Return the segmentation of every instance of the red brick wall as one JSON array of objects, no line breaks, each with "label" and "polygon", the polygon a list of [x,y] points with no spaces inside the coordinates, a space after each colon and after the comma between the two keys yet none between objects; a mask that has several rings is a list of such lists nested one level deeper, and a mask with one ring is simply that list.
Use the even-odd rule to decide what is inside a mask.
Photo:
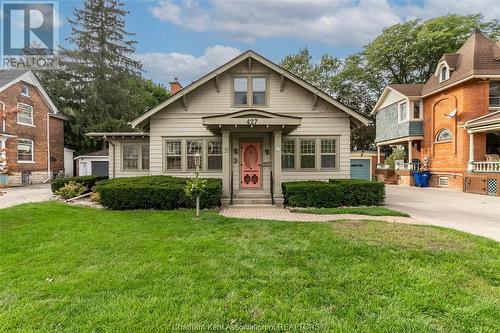
[{"label": "red brick wall", "polygon": [[[6,141],[6,153],[7,163],[14,166],[13,171],[17,172],[25,170],[33,172],[38,171],[47,171],[48,162],[47,131],[47,120],[50,109],[36,87],[27,84],[29,87],[30,97],[21,96],[21,88],[23,83],[18,83],[8,88],[0,93],[0,101],[4,103],[6,110],[13,110],[17,108],[17,103],[19,102],[33,106],[33,120],[34,126],[30,126],[17,124],[17,114],[13,112],[7,112],[6,117],[6,132],[10,134],[16,135],[16,138],[11,138]],[[50,155],[57,159],[56,170],[63,169],[64,153],[64,134],[62,124],[63,120],[55,119],[51,124],[54,135],[51,135],[52,149],[54,153]],[[34,163],[17,163],[17,138],[30,139],[34,141]]]},{"label": "red brick wall", "polygon": [[[462,174],[466,171],[469,157],[469,136],[465,129],[459,127],[467,121],[488,113],[489,85],[488,81],[476,80],[474,79],[440,93],[424,98],[424,138],[420,155],[420,159],[430,156],[430,171],[437,173],[455,173]],[[475,134],[475,160],[484,160],[486,138],[486,134]],[[443,143],[435,143],[435,137],[442,128],[447,128],[452,132],[453,138],[451,142]],[[455,108],[458,110],[456,118],[450,119],[444,115],[452,112]]]}]

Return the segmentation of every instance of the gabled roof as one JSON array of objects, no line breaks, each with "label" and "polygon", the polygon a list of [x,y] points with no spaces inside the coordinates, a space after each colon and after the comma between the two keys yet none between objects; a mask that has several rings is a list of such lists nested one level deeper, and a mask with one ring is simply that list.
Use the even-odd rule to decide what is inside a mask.
[{"label": "gabled roof", "polygon": [[421,92],[424,84],[388,84],[384,89],[384,90],[378,99],[375,105],[372,110],[372,113],[375,114],[383,103],[386,98],[390,92],[394,92],[399,95],[402,99],[406,97],[421,97]]},{"label": "gabled roof", "polygon": [[57,108],[52,101],[36,77],[31,70],[0,70],[0,92],[21,81],[28,83],[36,87],[49,107],[53,113],[59,113]]},{"label": "gabled roof", "polygon": [[424,84],[390,84],[389,87],[408,97],[420,97],[421,95]]},{"label": "gabled roof", "polygon": [[246,59],[251,58],[274,70],[288,79],[298,84],[324,100],[342,110],[361,123],[365,125],[369,124],[369,120],[359,113],[351,109],[324,92],[273,62],[251,50],[247,50],[241,54],[187,86],[173,95],[165,101],[147,111],[129,123],[134,127],[134,128],[142,124],[150,117],[167,106],[183,97],[194,90],[198,87],[207,82]]},{"label": "gabled roof", "polygon": [[422,91],[423,96],[439,91],[445,88],[461,82],[473,76],[489,76],[500,75],[500,47],[499,43],[492,40],[485,36],[479,29],[476,28],[459,50],[453,54],[447,54],[443,55],[438,63],[438,67],[445,62],[451,69],[450,77],[447,81],[439,82],[439,74],[437,73],[429,78]]}]

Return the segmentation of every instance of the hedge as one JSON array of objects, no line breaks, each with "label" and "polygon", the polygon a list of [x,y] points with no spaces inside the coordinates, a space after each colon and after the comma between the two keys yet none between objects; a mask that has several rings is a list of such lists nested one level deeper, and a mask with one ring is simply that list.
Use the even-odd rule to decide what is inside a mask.
[{"label": "hedge", "polygon": [[358,180],[335,180],[333,179],[328,182],[314,181],[309,181],[287,182],[282,184],[285,205],[296,207],[315,207],[319,208],[323,207],[327,208],[347,206],[374,206],[383,204],[385,196],[385,187],[383,183],[374,181]]},{"label": "hedge", "polygon": [[[145,176],[141,177],[117,178],[99,183],[94,190],[100,194],[100,203],[106,207],[116,210],[145,209],[152,209],[167,210],[181,208],[191,208],[195,206],[194,199],[187,197],[184,191],[184,187],[188,179],[168,176]],[[207,186],[205,191],[200,198],[200,204],[201,208],[208,208],[219,207],[222,193],[222,183],[220,179],[207,179]]]},{"label": "hedge", "polygon": [[71,181],[82,184],[82,185],[86,186],[87,190],[91,190],[95,185],[97,182],[102,181],[108,179],[108,177],[106,176],[79,176],[77,177],[59,178],[52,181],[51,184],[51,189],[53,193],[54,193],[61,188]]}]

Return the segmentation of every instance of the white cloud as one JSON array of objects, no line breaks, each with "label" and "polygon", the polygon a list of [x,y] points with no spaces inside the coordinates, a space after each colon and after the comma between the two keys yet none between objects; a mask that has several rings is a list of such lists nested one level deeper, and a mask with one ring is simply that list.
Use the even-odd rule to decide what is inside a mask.
[{"label": "white cloud", "polygon": [[335,1],[327,0],[304,1],[298,0],[256,0],[252,1],[232,0],[212,0],[202,4],[193,0],[184,0],[176,2],[172,0],[158,0],[157,4],[149,10],[156,19],[175,24],[185,29],[196,31],[213,31],[224,32],[236,40],[248,42],[253,42],[259,38],[285,37],[326,42],[332,45],[358,47],[368,42],[380,33],[383,28],[414,17],[428,18],[454,12],[461,14],[483,13],[487,19],[500,18],[500,8],[497,4],[497,0],[435,0],[427,0],[422,4],[407,2],[396,4],[387,0],[339,0]]},{"label": "white cloud", "polygon": [[166,82],[173,80],[177,76],[184,86],[188,84],[240,54],[240,50],[228,46],[216,45],[207,48],[202,56],[196,57],[190,54],[180,53],[149,53],[137,54],[136,57],[141,60],[146,71],[147,76],[154,80]]}]

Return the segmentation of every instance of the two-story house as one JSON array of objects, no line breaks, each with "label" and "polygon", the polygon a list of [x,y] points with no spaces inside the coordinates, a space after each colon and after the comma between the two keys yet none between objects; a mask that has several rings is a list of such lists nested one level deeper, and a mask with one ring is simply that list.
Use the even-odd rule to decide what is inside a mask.
[{"label": "two-story house", "polygon": [[366,118],[342,104],[330,96],[250,49],[182,89],[178,82],[173,82],[171,87],[172,97],[146,112],[131,122],[132,126],[142,132],[128,133],[88,133],[93,137],[104,137],[109,143],[109,174],[110,178],[143,175],[158,175],[191,176],[194,170],[196,158],[201,158],[201,176],[206,177],[217,177],[222,179],[223,189],[223,204],[249,202],[270,203],[273,196],[276,204],[283,204],[281,182],[296,180],[322,180],[350,178],[350,128],[369,123]]},{"label": "two-story house", "polygon": [[7,166],[9,172],[0,174],[0,185],[7,186],[12,186],[41,183],[50,181],[54,176],[64,172],[64,123],[65,117],[61,115],[33,73],[28,70],[0,70],[0,163]]},{"label": "two-story house", "polygon": [[[437,65],[435,72],[425,84],[400,84],[387,86],[372,111],[376,116],[376,143],[379,148],[385,145],[403,145],[405,149],[405,163],[399,166],[395,172],[400,184],[410,184],[412,170],[419,169],[424,164],[431,173],[431,186],[452,187],[469,192],[496,195],[500,192],[500,43],[488,38],[477,28],[459,50],[454,53],[443,55]],[[381,174],[387,175],[387,171],[380,171]]]}]

